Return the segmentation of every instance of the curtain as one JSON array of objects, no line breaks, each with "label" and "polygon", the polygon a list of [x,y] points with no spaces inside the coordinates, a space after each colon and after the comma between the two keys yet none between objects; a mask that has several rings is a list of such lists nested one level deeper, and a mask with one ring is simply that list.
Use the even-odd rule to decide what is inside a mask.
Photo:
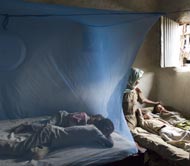
[{"label": "curtain", "polygon": [[180,65],[180,27],[178,23],[166,17],[162,16],[161,19],[161,61],[160,65],[162,68],[167,67],[179,67]]}]

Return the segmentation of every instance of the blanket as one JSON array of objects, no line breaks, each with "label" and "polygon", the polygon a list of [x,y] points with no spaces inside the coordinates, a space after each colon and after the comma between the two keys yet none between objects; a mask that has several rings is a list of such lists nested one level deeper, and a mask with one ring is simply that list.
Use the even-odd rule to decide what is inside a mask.
[{"label": "blanket", "polygon": [[[190,131],[187,130],[190,130],[190,121],[185,118],[184,118],[182,114],[178,112],[171,111],[169,112],[163,112],[155,114],[151,113],[150,113],[154,118],[168,122],[170,125],[175,127],[176,128],[170,127],[168,126],[163,128],[159,133],[159,134],[163,140],[165,140],[167,143],[172,145],[183,149],[188,152],[190,152]],[[184,131],[185,130],[187,131]]]},{"label": "blanket", "polygon": [[136,127],[133,131],[131,131],[136,142],[137,142],[142,146],[150,150],[155,152],[159,155],[164,159],[165,159],[172,162],[170,163],[174,163],[181,166],[189,165],[190,163],[189,152],[188,152],[178,146],[180,146],[178,142],[178,145],[174,146],[174,142],[170,142],[170,144],[165,141],[159,136],[155,134],[149,132],[145,130],[140,127]]}]

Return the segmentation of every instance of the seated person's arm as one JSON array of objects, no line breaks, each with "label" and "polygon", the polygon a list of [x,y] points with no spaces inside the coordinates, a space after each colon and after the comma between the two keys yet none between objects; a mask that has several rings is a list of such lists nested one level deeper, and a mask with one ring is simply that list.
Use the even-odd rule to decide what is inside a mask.
[{"label": "seated person's arm", "polygon": [[145,103],[146,104],[154,104],[155,105],[160,103],[161,102],[156,102],[148,99],[146,98],[145,97],[142,92],[141,89],[137,88],[136,89],[138,96],[138,100],[141,104]]}]

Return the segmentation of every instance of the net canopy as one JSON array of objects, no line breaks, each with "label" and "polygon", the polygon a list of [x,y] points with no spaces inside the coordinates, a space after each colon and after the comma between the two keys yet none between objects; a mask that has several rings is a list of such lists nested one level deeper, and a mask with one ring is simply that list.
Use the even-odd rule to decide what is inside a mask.
[{"label": "net canopy", "polygon": [[115,129],[123,135],[133,140],[125,121],[122,109],[122,102],[123,92],[126,86],[129,72],[139,48],[143,41],[147,32],[150,28],[161,15],[158,13],[133,13],[125,11],[116,11],[89,9],[34,3],[30,3],[19,0],[0,0],[0,78],[0,119],[9,119],[30,117],[53,114],[60,110],[66,110],[70,112],[84,111],[91,114],[100,114],[111,119],[114,123]]}]

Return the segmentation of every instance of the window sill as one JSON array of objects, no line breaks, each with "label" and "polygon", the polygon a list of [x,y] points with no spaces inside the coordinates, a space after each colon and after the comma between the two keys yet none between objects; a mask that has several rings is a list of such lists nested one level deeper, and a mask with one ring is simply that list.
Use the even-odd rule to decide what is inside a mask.
[{"label": "window sill", "polygon": [[186,64],[185,66],[180,67],[176,67],[175,70],[177,72],[190,72],[190,64]]}]

